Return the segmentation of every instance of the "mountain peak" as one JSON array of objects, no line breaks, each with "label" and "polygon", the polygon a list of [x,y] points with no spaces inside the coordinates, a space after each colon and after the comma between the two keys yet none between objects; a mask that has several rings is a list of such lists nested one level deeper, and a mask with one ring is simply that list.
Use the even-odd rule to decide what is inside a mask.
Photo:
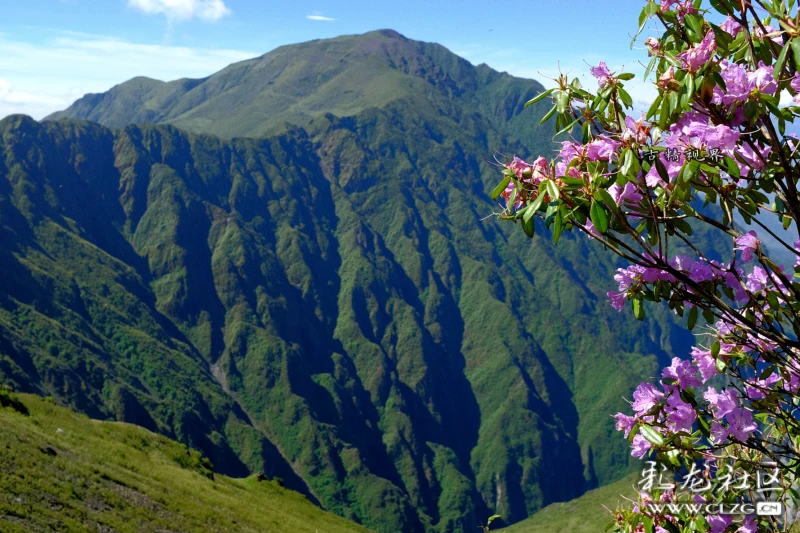
[{"label": "mountain peak", "polygon": [[409,39],[403,35],[396,31],[392,29],[381,29],[368,32],[360,35],[364,37],[372,35],[379,35],[387,38],[408,41]]},{"label": "mountain peak", "polygon": [[478,68],[441,45],[413,40],[392,29],[380,29],[369,32],[282,46],[260,57],[235,63],[204,79],[163,82],[142,77],[134,78],[101,95],[87,95],[65,110],[46,118],[80,118],[99,122],[107,127],[120,128],[132,123],[149,122],[166,122],[187,130],[227,137],[258,137],[284,131],[286,123],[303,127],[315,118],[328,113],[341,117],[354,115],[370,108],[384,108],[397,102],[418,112],[426,109],[436,115],[445,113],[457,98],[473,110],[483,108],[490,114],[507,119],[521,111],[523,103],[542,88],[535,82],[501,75],[488,67]]}]

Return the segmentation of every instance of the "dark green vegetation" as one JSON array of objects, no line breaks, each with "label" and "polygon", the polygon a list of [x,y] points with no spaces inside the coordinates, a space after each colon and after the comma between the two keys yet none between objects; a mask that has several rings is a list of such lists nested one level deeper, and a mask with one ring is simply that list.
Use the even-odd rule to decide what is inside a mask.
[{"label": "dark green vegetation", "polygon": [[[563,237],[557,253],[546,237],[529,241],[519,229],[494,222],[488,195],[499,175],[489,161],[495,147],[511,154],[550,153],[550,130],[535,128],[542,110],[522,111],[522,104],[542,88],[538,84],[470,65],[438,45],[412,42],[391,31],[285,47],[258,59],[233,65],[208,79],[165,83],[137,79],[76,103],[65,115],[91,118],[122,130],[72,120],[40,123],[18,116],[0,121],[0,377],[17,388],[47,396],[92,416],[137,423],[201,450],[219,472],[235,476],[264,471],[332,511],[380,531],[472,531],[494,511],[515,523],[552,502],[570,500],[592,487],[619,479],[630,470],[629,450],[608,415],[626,407],[622,399],[687,337],[661,315],[640,324],[610,308],[605,298],[614,266],[606,254],[584,238]],[[123,126],[134,120],[160,120],[229,137],[273,132],[270,137],[229,140],[182,132],[169,125]]]},{"label": "dark green vegetation", "polygon": [[564,533],[587,532],[602,532],[607,524],[612,521],[612,515],[608,512],[614,510],[618,505],[629,506],[629,500],[637,501],[637,490],[638,474],[633,474],[616,482],[588,492],[575,500],[564,503],[555,503],[546,507],[532,517],[500,531],[504,533]]},{"label": "dark green vegetation", "polygon": [[[94,421],[32,395],[11,396],[23,410],[0,406],[0,515],[0,530],[4,533],[35,533],[53,531],[63,533],[104,532],[132,533],[179,532],[185,533],[234,532],[367,532],[362,527],[319,509],[298,494],[255,476],[244,479],[233,479],[213,473],[207,459],[183,445],[136,426],[121,423]],[[0,400],[10,397],[0,390]]]}]

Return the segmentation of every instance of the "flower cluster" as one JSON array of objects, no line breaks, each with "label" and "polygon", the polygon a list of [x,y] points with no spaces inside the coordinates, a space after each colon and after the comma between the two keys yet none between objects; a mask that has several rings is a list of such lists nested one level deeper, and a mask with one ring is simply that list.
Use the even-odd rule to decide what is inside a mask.
[{"label": "flower cluster", "polygon": [[[654,458],[675,471],[703,461],[735,460],[744,465],[767,460],[792,473],[800,463],[800,341],[800,240],[785,237],[779,228],[797,230],[800,213],[798,145],[785,134],[786,123],[800,116],[800,54],[797,6],[755,1],[769,20],[760,20],[751,3],[716,0],[711,7],[722,15],[716,26],[699,1],[651,0],[644,6],[641,20],[656,18],[665,29],[664,34],[644,40],[659,95],[646,114],[629,116],[633,101],[624,86],[634,75],[612,71],[603,61],[590,70],[598,83],[596,94],[562,75],[556,88],[540,93],[529,105],[551,98],[554,105],[545,118],[555,117],[557,131],[580,132],[580,138],[561,142],[558,152],[529,164],[515,157],[504,164],[504,178],[492,195],[506,200],[500,218],[520,222],[527,235],[534,236],[534,219],[541,219],[557,243],[562,232],[576,229],[629,262],[614,275],[618,290],[607,292],[612,306],[620,312],[630,303],[637,319],[644,319],[646,302],[665,303],[692,328],[702,325],[697,344],[685,358],[674,357],[655,382],[643,382],[631,393],[630,414],[616,413],[615,426],[630,441],[633,457]],[[672,531],[751,532],[788,526],[781,518],[675,515],[653,515],[640,506],[616,514],[616,531]],[[795,258],[790,262],[769,259],[775,248]],[[790,106],[781,106],[780,93],[791,95]],[[748,495],[733,491],[727,497],[737,502]],[[704,228],[705,241],[694,238],[697,229]],[[769,247],[761,240],[768,233]],[[718,250],[724,242],[728,254]]]}]

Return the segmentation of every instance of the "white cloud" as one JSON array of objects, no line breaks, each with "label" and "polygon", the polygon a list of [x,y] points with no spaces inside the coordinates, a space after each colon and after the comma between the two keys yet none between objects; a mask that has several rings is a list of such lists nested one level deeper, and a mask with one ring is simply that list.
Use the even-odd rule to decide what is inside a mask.
[{"label": "white cloud", "polygon": [[333,18],[327,17],[320,15],[315,14],[313,15],[306,15],[306,19],[317,21],[335,21],[335,19]]},{"label": "white cloud", "polygon": [[187,20],[196,18],[207,21],[215,21],[231,13],[230,9],[226,6],[223,0],[129,0],[128,2],[131,7],[138,9],[148,14],[163,14],[170,20]]},{"label": "white cloud", "polygon": [[230,49],[208,49],[134,43],[106,37],[58,32],[56,36],[35,44],[15,39],[6,34],[0,34],[0,49],[3,59],[0,65],[0,117],[16,113],[23,113],[39,119],[55,111],[64,109],[83,94],[102,92],[135,76],[144,76],[167,81],[182,78],[200,78],[208,76],[232,63],[257,56],[255,52]]}]

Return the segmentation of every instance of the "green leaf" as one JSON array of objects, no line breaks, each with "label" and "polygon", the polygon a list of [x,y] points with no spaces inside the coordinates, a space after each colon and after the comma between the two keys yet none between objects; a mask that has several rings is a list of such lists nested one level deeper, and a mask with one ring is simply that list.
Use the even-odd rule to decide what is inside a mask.
[{"label": "green leaf", "polygon": [[670,178],[666,168],[660,158],[656,158],[655,163],[657,171],[660,177],[664,182],[668,183],[670,182]]},{"label": "green leaf", "polygon": [[[529,238],[534,236],[535,232],[535,218],[531,217],[526,220],[524,216],[521,224],[524,232]],[[529,208],[528,208],[531,213],[534,211]]]},{"label": "green leaf", "polygon": [[632,98],[627,91],[625,91],[621,86],[618,90],[618,94],[622,102],[625,106],[629,108],[632,107]]},{"label": "green leaf", "polygon": [[619,209],[615,201],[611,195],[607,190],[603,189],[599,189],[595,191],[594,196],[596,199],[602,201],[604,205],[614,213],[618,213]]},{"label": "green leaf", "polygon": [[554,115],[556,111],[556,106],[555,106],[549,110],[540,121],[539,125],[542,125]]},{"label": "green leaf", "polygon": [[688,330],[692,330],[696,324],[698,317],[698,308],[697,306],[693,306],[690,310],[688,320]]},{"label": "green leaf", "polygon": [[558,187],[553,180],[545,180],[546,186],[547,194],[551,197],[551,201],[559,198],[560,194]]},{"label": "green leaf", "polygon": [[640,321],[644,319],[644,311],[642,301],[635,297],[632,301],[632,305],[635,318],[636,318]]},{"label": "green leaf", "polygon": [[703,37],[703,25],[704,21],[703,17],[697,14],[686,14],[684,18],[684,23],[686,27],[690,31],[693,42],[699,42]]},{"label": "green leaf", "polygon": [[788,52],[791,47],[792,43],[795,39],[792,39],[783,47],[778,57],[774,66],[774,72],[778,77],[782,70],[786,60]]},{"label": "green leaf", "polygon": [[605,210],[599,202],[592,200],[590,211],[590,218],[597,231],[604,235],[608,230],[608,219]]},{"label": "green leaf", "polygon": [[566,112],[569,104],[569,94],[565,91],[559,91],[556,95],[556,109],[559,114]]},{"label": "green leaf", "polygon": [[633,79],[636,75],[632,73],[622,73],[616,76],[616,78],[620,80],[627,81]]},{"label": "green leaf", "polygon": [[553,240],[554,244],[558,244],[559,239],[564,227],[563,214],[559,208],[554,218],[553,233]]},{"label": "green leaf", "polygon": [[635,41],[638,36],[643,30],[648,19],[652,16],[659,10],[659,6],[654,3],[648,2],[644,7],[641,12],[638,20],[639,24],[637,31],[633,37],[631,43],[632,47]]},{"label": "green leaf", "polygon": [[725,162],[727,171],[729,175],[733,178],[738,179],[741,177],[739,168],[736,162],[733,158],[729,156],[725,156]]},{"label": "green leaf", "polygon": [[498,514],[495,514],[488,518],[487,523],[487,525],[490,525],[493,521],[497,519],[502,518],[502,516]]},{"label": "green leaf", "polygon": [[547,90],[542,92],[524,104],[524,108],[526,108],[531,105],[533,105],[542,100],[553,92],[554,89],[549,89]]},{"label": "green leaf", "polygon": [[647,112],[646,117],[648,119],[655,116],[657,112],[662,101],[662,97],[660,93],[655,99],[651,105]]},{"label": "green leaf", "polygon": [[667,520],[666,519],[663,523],[663,527],[669,531],[671,533],[681,533],[679,529],[671,522]]},{"label": "green leaf", "polygon": [[556,137],[571,130],[580,119],[580,115],[578,118],[576,118],[570,123],[555,134]]},{"label": "green leaf", "polygon": [[510,177],[506,176],[497,186],[492,192],[491,195],[492,200],[497,200],[501,193],[505,190],[508,185],[510,181]]},{"label": "green leaf", "polygon": [[710,427],[708,421],[702,416],[697,416],[696,420],[701,433],[707,438],[710,437]]},{"label": "green leaf", "polygon": [[662,435],[657,431],[650,426],[646,425],[641,425],[640,432],[644,437],[647,440],[652,444],[656,446],[662,446],[665,442]]},{"label": "green leaf", "polygon": [[689,182],[697,176],[698,170],[700,166],[699,161],[695,160],[690,160],[684,167],[683,172],[682,181]]},{"label": "green leaf", "polygon": [[796,66],[800,66],[800,39],[792,39],[790,42]]}]

